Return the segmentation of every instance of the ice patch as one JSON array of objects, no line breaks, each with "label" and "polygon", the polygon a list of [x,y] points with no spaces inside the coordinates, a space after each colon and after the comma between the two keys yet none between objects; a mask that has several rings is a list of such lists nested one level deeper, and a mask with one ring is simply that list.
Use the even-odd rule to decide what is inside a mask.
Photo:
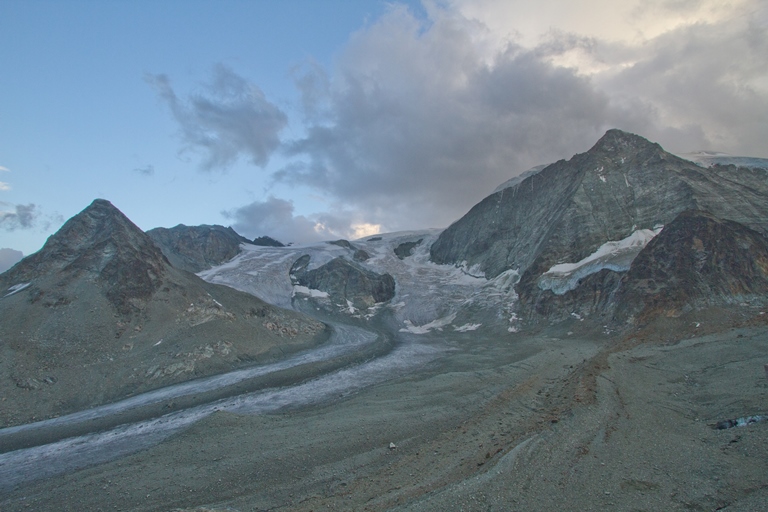
[{"label": "ice patch", "polygon": [[652,239],[660,232],[663,227],[657,227],[653,230],[647,229],[637,230],[627,237],[618,241],[609,241],[599,247],[595,252],[576,263],[564,263],[553,266],[539,278],[538,285],[540,289],[553,291],[556,295],[561,295],[577,287],[580,279],[604,269],[623,272],[628,270],[633,260]]},{"label": "ice patch", "polygon": [[8,293],[3,297],[7,297],[16,293],[30,286],[32,282],[28,282],[26,283],[22,283],[12,286],[8,289]]},{"label": "ice patch", "polygon": [[483,324],[470,324],[468,323],[461,326],[455,327],[454,326],[454,331],[460,332],[464,332],[473,331],[477,330]]},{"label": "ice patch", "polygon": [[400,332],[408,332],[414,334],[424,334],[428,333],[433,329],[441,330],[446,326],[452,323],[456,316],[456,312],[449,315],[420,326],[415,325],[409,320],[405,320],[404,323],[406,327],[400,329]]},{"label": "ice patch", "polygon": [[329,294],[320,290],[315,289],[311,289],[307,287],[299,285],[293,285],[293,292],[292,296],[299,295],[303,295],[308,296],[314,298],[328,298]]}]

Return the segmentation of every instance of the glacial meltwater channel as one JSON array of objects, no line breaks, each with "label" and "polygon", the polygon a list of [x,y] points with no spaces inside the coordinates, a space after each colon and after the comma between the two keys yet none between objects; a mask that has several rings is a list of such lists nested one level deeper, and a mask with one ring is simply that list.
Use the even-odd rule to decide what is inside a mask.
[{"label": "glacial meltwater channel", "polygon": [[19,437],[34,440],[39,436],[45,444],[33,442],[31,447],[18,449],[0,454],[0,492],[10,490],[24,483],[116,459],[155,445],[184,428],[218,411],[225,411],[243,414],[258,414],[325,401],[404,374],[436,358],[446,348],[422,342],[423,338],[407,336],[404,342],[385,354],[358,364],[350,365],[307,381],[279,388],[271,388],[215,400],[170,413],[83,434],[47,442],[51,434],[113,417],[172,399],[207,392],[260,376],[273,374],[297,366],[326,361],[342,355],[360,351],[380,340],[381,336],[357,327],[335,324],[331,344],[273,364],[234,371],[229,373],[176,385],[142,394],[119,402],[39,422],[0,430],[0,446],[7,450]]}]

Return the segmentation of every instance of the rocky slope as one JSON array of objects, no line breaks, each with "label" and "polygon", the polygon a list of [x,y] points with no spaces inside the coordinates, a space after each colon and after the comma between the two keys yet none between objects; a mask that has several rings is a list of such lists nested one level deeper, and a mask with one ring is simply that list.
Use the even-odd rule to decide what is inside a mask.
[{"label": "rocky slope", "polygon": [[[649,240],[666,225],[671,225],[683,211],[708,211],[713,223],[728,221],[729,234],[750,229],[753,244],[768,232],[768,180],[764,169],[717,166],[704,168],[666,152],[658,145],[638,136],[611,129],[587,152],[550,165],[514,186],[500,190],[483,200],[466,215],[443,232],[429,250],[433,262],[461,265],[492,278],[509,269],[517,269],[522,278],[517,288],[521,298],[518,308],[520,316],[536,321],[561,319],[579,311],[611,315],[618,307],[614,300],[640,301],[651,298],[616,294],[624,274]],[[684,258],[685,247],[666,244],[667,251],[683,251],[675,257]],[[554,286],[551,276],[567,279],[570,273],[571,282]],[[712,272],[703,278],[720,279]],[[691,222],[688,216],[680,218],[680,223]]]},{"label": "rocky slope", "polygon": [[724,221],[700,210],[686,210],[669,224],[638,253],[627,270],[621,271],[604,268],[580,280],[575,288],[559,293],[541,287],[541,278],[533,272],[525,272],[517,287],[519,294],[519,308],[536,321],[556,322],[571,319],[593,319],[604,325],[615,327],[642,325],[658,317],[676,317],[692,311],[718,307],[765,305],[768,291],[768,240],[759,233],[733,221]]},{"label": "rocky slope", "polygon": [[209,225],[191,226],[179,225],[172,228],[157,228],[150,230],[146,233],[160,248],[171,264],[175,267],[195,273],[202,271],[230,260],[240,252],[240,244],[249,242],[249,240],[239,235],[230,227],[225,227],[218,225]]},{"label": "rocky slope", "polygon": [[190,273],[173,267],[152,240],[106,200],[96,200],[49,238],[43,248],[0,276],[0,392],[4,404],[0,413],[0,424],[6,425],[81,409],[121,398],[129,394],[204,375],[214,374],[251,361],[313,344],[324,331],[323,325],[302,315],[273,307],[250,295],[206,282]]}]

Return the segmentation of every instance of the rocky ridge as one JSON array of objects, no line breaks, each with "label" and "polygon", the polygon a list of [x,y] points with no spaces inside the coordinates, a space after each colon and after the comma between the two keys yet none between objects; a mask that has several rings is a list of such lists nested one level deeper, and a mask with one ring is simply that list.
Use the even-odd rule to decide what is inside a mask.
[{"label": "rocky ridge", "polygon": [[240,252],[240,244],[251,242],[237,233],[231,228],[218,225],[185,226],[181,224],[172,228],[155,228],[145,232],[162,251],[165,256],[174,267],[196,273],[202,271],[230,260]]}]

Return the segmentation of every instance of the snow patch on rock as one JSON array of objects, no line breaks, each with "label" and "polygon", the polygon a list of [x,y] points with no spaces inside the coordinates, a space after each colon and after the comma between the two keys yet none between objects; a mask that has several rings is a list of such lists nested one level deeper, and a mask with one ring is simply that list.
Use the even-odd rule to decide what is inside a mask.
[{"label": "snow patch on rock", "polygon": [[4,297],[7,297],[12,295],[30,286],[32,282],[28,282],[26,283],[22,283],[12,286],[8,289],[8,293],[5,294]]},{"label": "snow patch on rock", "polygon": [[653,229],[645,229],[637,230],[622,240],[606,242],[590,255],[575,263],[565,263],[554,265],[538,279],[538,287],[543,290],[550,290],[557,295],[561,295],[576,288],[581,279],[605,269],[621,272],[627,271],[635,258],[656,235],[661,231],[662,227],[657,227]]}]

